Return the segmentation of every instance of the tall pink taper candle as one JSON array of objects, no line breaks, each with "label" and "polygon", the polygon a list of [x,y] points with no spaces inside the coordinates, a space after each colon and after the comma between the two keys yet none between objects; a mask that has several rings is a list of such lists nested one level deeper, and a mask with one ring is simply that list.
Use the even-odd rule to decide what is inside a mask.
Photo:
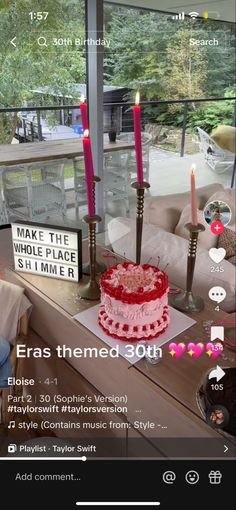
[{"label": "tall pink taper candle", "polygon": [[81,98],[80,106],[81,116],[83,131],[84,132],[89,129],[88,122],[88,117],[87,104],[86,104],[84,95],[82,95]]},{"label": "tall pink taper candle", "polygon": [[83,147],[85,167],[86,184],[87,190],[88,208],[89,216],[94,216],[95,214],[94,200],[93,185],[93,179],[94,175],[93,164],[92,156],[91,143],[88,130],[85,130],[83,140]]},{"label": "tall pink taper candle", "polygon": [[141,109],[139,105],[140,97],[140,95],[138,91],[136,94],[135,102],[135,106],[133,107],[134,129],[135,148],[136,154],[137,176],[138,183],[141,184],[143,183],[143,170],[142,151],[141,130]]},{"label": "tall pink taper candle", "polygon": [[197,200],[196,189],[195,170],[195,165],[192,166],[191,177],[191,207],[192,223],[193,225],[197,225],[198,224],[197,213]]}]

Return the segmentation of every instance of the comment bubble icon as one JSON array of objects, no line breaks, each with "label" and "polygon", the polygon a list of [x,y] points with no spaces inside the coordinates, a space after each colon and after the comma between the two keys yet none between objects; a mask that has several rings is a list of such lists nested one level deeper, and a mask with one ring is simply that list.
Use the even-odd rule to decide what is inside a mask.
[{"label": "comment bubble icon", "polygon": [[209,291],[209,298],[213,301],[217,302],[218,304],[222,302],[225,298],[226,296],[226,292],[224,288],[219,286],[214,286],[216,287],[212,287]]}]

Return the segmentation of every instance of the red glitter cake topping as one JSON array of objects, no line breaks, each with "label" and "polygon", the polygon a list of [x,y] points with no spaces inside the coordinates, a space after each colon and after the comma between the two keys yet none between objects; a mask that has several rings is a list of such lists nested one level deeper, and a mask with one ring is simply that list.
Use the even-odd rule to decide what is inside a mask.
[{"label": "red glitter cake topping", "polygon": [[140,265],[133,263],[127,262],[113,266],[102,275],[100,282],[102,291],[114,298],[126,303],[144,303],[162,297],[168,289],[168,278],[166,274],[158,268],[148,264]]}]

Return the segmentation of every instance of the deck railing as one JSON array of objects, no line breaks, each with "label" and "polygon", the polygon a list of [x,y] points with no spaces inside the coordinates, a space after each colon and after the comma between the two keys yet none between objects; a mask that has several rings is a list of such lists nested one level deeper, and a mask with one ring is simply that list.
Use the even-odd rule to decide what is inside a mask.
[{"label": "deck railing", "polygon": [[[43,141],[42,118],[48,112],[59,112],[60,119],[67,117],[68,121],[66,125],[72,127],[71,116],[72,110],[79,109],[79,105],[52,105],[50,106],[37,106],[0,108],[0,114],[6,114],[24,112],[35,113],[36,120],[32,121],[22,120],[23,135],[20,140],[26,142],[31,141]],[[145,107],[160,107],[174,105],[182,105],[182,125],[180,156],[183,157],[185,152],[186,131],[188,124],[190,109],[190,105],[228,101],[232,101],[232,125],[236,126],[236,116],[235,97],[221,97],[219,98],[193,98],[177,100],[149,101],[141,101],[140,105],[144,108],[144,112],[142,118],[143,125],[151,118],[150,113],[145,112]],[[104,133],[113,128],[118,132],[133,131],[132,109],[133,103],[128,101],[121,102],[104,102],[104,112],[106,112],[104,120]],[[158,122],[158,118],[154,117],[154,123]]]}]

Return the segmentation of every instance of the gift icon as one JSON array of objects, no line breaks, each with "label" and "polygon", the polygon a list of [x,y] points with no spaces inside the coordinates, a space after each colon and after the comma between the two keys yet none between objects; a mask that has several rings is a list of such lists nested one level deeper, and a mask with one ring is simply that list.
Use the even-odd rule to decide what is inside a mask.
[{"label": "gift icon", "polygon": [[215,471],[211,470],[208,476],[209,476],[210,485],[211,484],[219,484],[221,483],[222,475],[220,471]]}]

